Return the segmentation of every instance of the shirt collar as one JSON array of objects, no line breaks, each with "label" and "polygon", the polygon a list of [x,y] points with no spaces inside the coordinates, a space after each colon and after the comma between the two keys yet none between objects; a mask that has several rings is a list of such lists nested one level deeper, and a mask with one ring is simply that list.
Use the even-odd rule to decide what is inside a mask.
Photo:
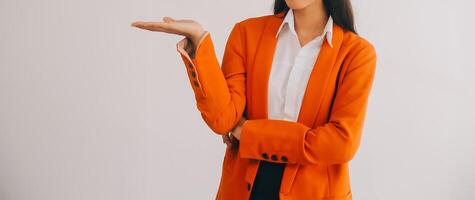
[{"label": "shirt collar", "polygon": [[[289,9],[275,36],[276,37],[277,37],[283,28],[285,24],[288,24],[290,30],[293,35],[297,36],[295,28],[294,21],[293,9]],[[329,43],[330,47],[334,47],[332,45],[333,25],[333,20],[331,16],[329,16],[328,20],[324,29],[324,33],[328,43]]]}]

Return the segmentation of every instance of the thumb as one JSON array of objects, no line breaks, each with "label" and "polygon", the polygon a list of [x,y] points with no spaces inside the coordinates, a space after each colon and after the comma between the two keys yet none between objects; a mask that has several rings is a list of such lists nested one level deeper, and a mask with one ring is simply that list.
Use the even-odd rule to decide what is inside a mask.
[{"label": "thumb", "polygon": [[176,21],[176,20],[170,17],[166,16],[167,17],[163,17],[163,21],[169,23],[167,22],[172,22]]}]

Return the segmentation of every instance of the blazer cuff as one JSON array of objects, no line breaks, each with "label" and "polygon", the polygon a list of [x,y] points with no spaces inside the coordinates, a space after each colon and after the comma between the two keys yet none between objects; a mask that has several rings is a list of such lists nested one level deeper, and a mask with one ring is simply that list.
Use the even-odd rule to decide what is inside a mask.
[{"label": "blazer cuff", "polygon": [[[196,48],[193,48],[192,45],[191,40],[187,37],[186,37],[181,40],[176,44],[176,48],[178,52],[191,62],[192,60],[195,56],[196,51],[200,46],[208,34],[211,34],[207,31],[205,31],[201,37]],[[187,50],[188,48],[190,51],[189,53]]]}]

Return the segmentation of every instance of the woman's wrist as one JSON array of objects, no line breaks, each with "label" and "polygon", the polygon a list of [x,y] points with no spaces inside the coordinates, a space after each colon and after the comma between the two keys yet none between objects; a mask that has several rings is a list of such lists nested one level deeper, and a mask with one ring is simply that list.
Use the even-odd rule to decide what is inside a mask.
[{"label": "woman's wrist", "polygon": [[197,48],[199,44],[204,36],[206,32],[205,30],[201,30],[203,31],[198,31],[197,34],[194,34],[186,37],[188,41],[188,42],[185,48],[186,52],[190,55],[191,58],[194,58],[196,51]]},{"label": "woman's wrist", "polygon": [[202,29],[203,30],[197,31],[197,33],[192,35],[191,37],[190,35],[190,40],[192,43],[193,50],[194,49],[196,49],[199,44],[199,43],[204,35],[205,35],[206,31]]}]

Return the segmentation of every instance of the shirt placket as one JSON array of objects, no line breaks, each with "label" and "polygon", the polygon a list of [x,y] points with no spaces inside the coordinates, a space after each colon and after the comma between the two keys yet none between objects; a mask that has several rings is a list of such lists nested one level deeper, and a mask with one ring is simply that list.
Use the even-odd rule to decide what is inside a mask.
[{"label": "shirt placket", "polygon": [[298,88],[297,88],[300,75],[305,63],[305,53],[304,48],[300,48],[297,54],[291,67],[292,67],[290,71],[288,80],[286,86],[285,92],[284,113],[283,112],[285,121],[286,120],[295,121],[296,115],[296,111],[295,104],[292,103],[297,101],[298,93]]},{"label": "shirt placket", "polygon": [[[312,56],[311,54],[316,52],[311,48],[315,48],[315,45],[319,45],[322,41],[320,37],[318,37],[313,40],[303,47],[299,49],[292,66],[286,86],[285,93],[284,109],[283,116],[285,120],[296,121],[298,115],[300,102],[298,102],[298,98],[303,95],[302,94],[305,90],[305,86],[298,83],[301,81],[307,81],[309,78],[304,79],[303,73],[307,70],[312,70],[313,65],[309,65],[308,61],[307,56]],[[305,67],[312,67],[308,69]]]}]

